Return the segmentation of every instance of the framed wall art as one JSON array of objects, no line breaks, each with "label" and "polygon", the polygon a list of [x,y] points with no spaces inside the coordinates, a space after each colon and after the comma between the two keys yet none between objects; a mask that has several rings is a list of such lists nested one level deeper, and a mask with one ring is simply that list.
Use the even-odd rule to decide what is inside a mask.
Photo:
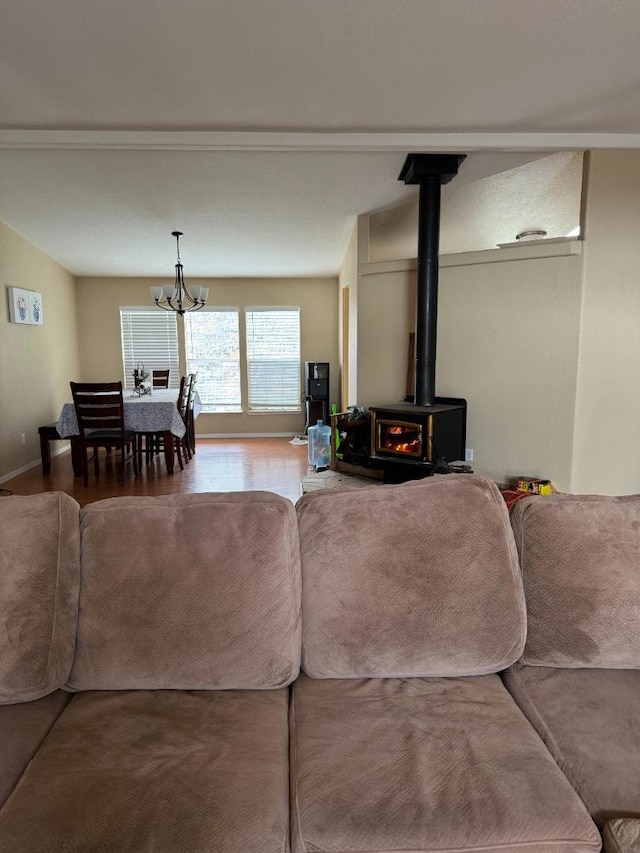
[{"label": "framed wall art", "polygon": [[42,294],[33,291],[29,291],[29,323],[37,325],[43,325]]},{"label": "framed wall art", "polygon": [[15,287],[8,287],[9,316],[10,322],[21,324],[42,325],[43,321],[42,295],[37,292]]}]

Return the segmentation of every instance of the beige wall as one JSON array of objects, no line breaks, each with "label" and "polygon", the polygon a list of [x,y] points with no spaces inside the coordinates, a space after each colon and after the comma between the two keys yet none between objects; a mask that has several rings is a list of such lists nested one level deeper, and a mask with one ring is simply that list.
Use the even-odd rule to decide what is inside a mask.
[{"label": "beige wall", "polygon": [[[4,224],[0,222],[0,272],[3,289],[4,308],[0,313],[0,477],[4,478],[40,458],[38,427],[56,420],[62,405],[70,397],[69,382],[79,375],[78,326],[73,276]],[[42,292],[44,325],[38,326],[9,323],[7,292],[9,285]],[[22,445],[20,439],[22,432],[26,437],[26,444]]]},{"label": "beige wall", "polygon": [[[501,482],[521,474],[549,477],[560,490],[568,490],[570,485],[581,300],[581,256],[562,257],[464,264],[440,268],[436,379],[437,395],[464,397],[468,402],[467,446],[474,450],[473,470]],[[376,273],[374,263],[359,280],[359,349],[358,370],[359,404],[365,406],[397,402],[405,397],[408,360],[408,336],[414,327],[416,270]]]},{"label": "beige wall", "polygon": [[[230,306],[242,309],[252,306],[299,306],[301,311],[302,361],[328,361],[330,365],[330,401],[339,403],[338,309],[338,283],[336,278],[307,279],[193,279],[192,283],[210,288],[209,302],[211,306]],[[142,278],[79,278],[78,283],[78,311],[81,324],[80,346],[85,380],[102,381],[122,377],[119,306],[152,305],[149,286],[171,282]],[[305,428],[304,406],[300,414],[202,414],[197,421],[197,432],[202,435],[300,433]],[[182,339],[182,323],[178,321],[179,335]]]},{"label": "beige wall", "polygon": [[590,154],[587,178],[584,271],[584,297],[578,383],[572,490],[584,493],[628,494],[640,492],[640,240],[637,235],[640,222],[640,151],[597,151]]},{"label": "beige wall", "polygon": [[[357,304],[358,282],[358,247],[357,222],[353,229],[347,249],[338,275],[339,341],[341,396],[342,407],[355,404],[357,397],[357,325],[358,321]],[[348,312],[346,340],[342,337],[345,327],[344,306]],[[346,298],[343,299],[343,288],[348,288]],[[346,348],[347,358],[342,359]]]},{"label": "beige wall", "polygon": [[580,255],[452,267],[440,271],[439,323],[435,388],[440,396],[464,396],[468,402],[467,447],[474,448],[473,470],[501,482],[522,474],[549,478],[563,492],[570,487],[581,295],[581,259]]},{"label": "beige wall", "polygon": [[359,275],[358,292],[358,404],[365,407],[402,401],[406,393],[406,386],[409,334],[414,329],[415,303],[415,272],[383,273]]}]

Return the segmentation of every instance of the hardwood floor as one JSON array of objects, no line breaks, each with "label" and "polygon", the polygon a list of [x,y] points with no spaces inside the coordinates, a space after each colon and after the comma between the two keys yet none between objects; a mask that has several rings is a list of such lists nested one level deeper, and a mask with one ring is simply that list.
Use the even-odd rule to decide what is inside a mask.
[{"label": "hardwood floor", "polygon": [[105,498],[123,495],[154,495],[208,492],[268,490],[281,495],[294,502],[300,497],[300,482],[308,472],[307,445],[292,446],[287,438],[258,438],[254,439],[198,439],[196,454],[181,472],[176,462],[174,475],[168,475],[163,457],[158,455],[148,467],[143,460],[141,475],[134,479],[131,460],[127,464],[126,486],[121,486],[115,454],[100,453],[100,474],[97,479],[90,464],[89,485],[84,487],[81,478],[73,478],[70,453],[66,452],[52,458],[50,475],[44,476],[40,466],[0,485],[18,495],[26,495],[49,491],[65,491],[82,505]]}]

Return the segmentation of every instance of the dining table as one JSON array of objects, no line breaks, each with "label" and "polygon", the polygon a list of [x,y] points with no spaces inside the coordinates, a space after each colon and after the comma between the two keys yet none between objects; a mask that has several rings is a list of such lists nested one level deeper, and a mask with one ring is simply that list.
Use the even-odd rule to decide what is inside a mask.
[{"label": "dining table", "polygon": [[[168,474],[172,474],[174,470],[174,444],[173,437],[183,437],[186,431],[185,424],[177,408],[178,389],[153,389],[150,394],[139,395],[132,390],[126,388],[123,392],[124,416],[124,425],[125,429],[143,433],[163,433],[165,459]],[[79,432],[75,409],[73,402],[68,402],[63,405],[57,424],[57,430],[60,437],[71,439],[73,473],[78,476],[82,475],[81,446],[78,440]],[[203,408],[199,395],[195,392],[193,413],[195,419]]]}]

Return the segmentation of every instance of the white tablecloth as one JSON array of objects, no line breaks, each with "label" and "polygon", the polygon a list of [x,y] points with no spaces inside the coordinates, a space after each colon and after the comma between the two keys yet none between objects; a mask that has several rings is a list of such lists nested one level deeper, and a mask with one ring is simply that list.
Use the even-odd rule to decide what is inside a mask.
[{"label": "white tablecloth", "polygon": [[[136,395],[130,390],[124,390],[124,420],[125,428],[138,432],[169,432],[181,438],[185,433],[185,426],[177,408],[178,389],[154,389],[152,395],[140,396]],[[68,437],[79,434],[74,405],[70,402],[64,405],[57,424],[58,433],[62,437]],[[194,416],[197,417],[203,407],[196,391],[194,403]]]}]

